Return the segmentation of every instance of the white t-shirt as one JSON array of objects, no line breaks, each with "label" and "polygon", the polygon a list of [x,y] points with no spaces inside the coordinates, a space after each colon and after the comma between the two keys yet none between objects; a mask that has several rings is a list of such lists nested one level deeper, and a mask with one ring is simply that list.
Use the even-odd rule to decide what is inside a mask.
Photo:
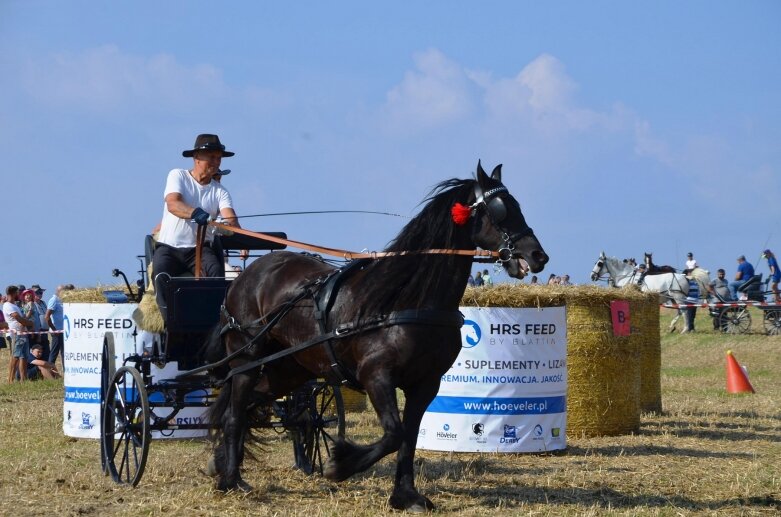
[{"label": "white t-shirt", "polygon": [[690,259],[686,261],[686,269],[694,269],[697,267],[697,263],[695,259]]},{"label": "white t-shirt", "polygon": [[[233,208],[231,197],[227,190],[219,183],[213,180],[207,185],[202,185],[195,180],[187,169],[173,169],[168,174],[164,197],[171,193],[177,193],[181,194],[183,202],[195,208],[199,207],[209,213],[212,218],[216,218],[223,208]],[[196,246],[196,232],[197,224],[189,219],[182,219],[169,212],[164,202],[162,223],[159,235],[158,242],[177,248],[192,248]],[[210,240],[209,234],[206,240]]]},{"label": "white t-shirt", "polygon": [[10,329],[19,332],[26,331],[25,327],[18,321],[9,316],[13,313],[17,313],[17,315],[23,317],[22,310],[15,304],[11,302],[4,302],[3,305],[2,310],[5,320],[8,324]]}]

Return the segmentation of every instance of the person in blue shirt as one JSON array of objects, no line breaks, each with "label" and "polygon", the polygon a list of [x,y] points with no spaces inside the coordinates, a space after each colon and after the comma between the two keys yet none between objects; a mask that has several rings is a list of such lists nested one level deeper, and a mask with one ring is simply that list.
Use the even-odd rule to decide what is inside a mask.
[{"label": "person in blue shirt", "polygon": [[754,267],[746,259],[744,255],[742,255],[737,258],[738,264],[737,272],[735,276],[735,280],[729,283],[728,287],[733,300],[738,300],[737,288],[749,280],[754,276]]},{"label": "person in blue shirt", "polygon": [[49,300],[47,304],[47,309],[45,313],[45,320],[50,331],[56,331],[51,335],[51,343],[49,355],[45,358],[51,363],[56,363],[58,355],[62,354],[63,369],[64,371],[64,350],[63,345],[64,339],[62,333],[58,332],[63,330],[64,316],[62,302],[60,298],[62,292],[66,286],[60,284],[56,289],[55,293]]},{"label": "person in blue shirt", "polygon": [[775,303],[781,303],[781,296],[779,296],[779,292],[778,285],[781,280],[781,271],[779,271],[779,266],[777,260],[771,250],[765,249],[762,255],[767,260],[770,273],[771,289],[773,293]]}]

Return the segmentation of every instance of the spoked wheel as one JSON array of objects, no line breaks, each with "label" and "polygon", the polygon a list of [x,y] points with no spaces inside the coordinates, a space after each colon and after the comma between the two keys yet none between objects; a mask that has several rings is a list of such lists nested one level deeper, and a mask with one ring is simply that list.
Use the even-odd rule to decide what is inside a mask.
[{"label": "spoked wheel", "polygon": [[101,441],[108,469],[112,477],[117,483],[135,486],[141,479],[145,466],[151,437],[150,426],[150,409],[146,390],[141,374],[133,367],[123,366],[117,370],[107,390],[104,404]]},{"label": "spoked wheel", "polygon": [[742,334],[747,333],[751,326],[751,317],[749,313],[748,307],[731,307],[723,309],[719,318],[720,327],[723,332],[731,334]]},{"label": "spoked wheel", "polygon": [[765,330],[768,335],[781,335],[781,310],[766,310],[765,312],[763,321]]},{"label": "spoked wheel", "polygon": [[115,375],[115,343],[113,333],[107,331],[104,337],[101,359],[100,413],[101,451],[101,466],[105,475],[109,474],[107,457],[102,443],[103,439],[103,427],[105,418],[104,414],[106,397],[109,386]]},{"label": "spoked wheel", "polygon": [[285,426],[293,440],[293,449],[296,467],[308,474],[318,473],[322,476],[324,465],[331,453],[331,449],[337,438],[342,439],[345,432],[345,419],[343,398],[339,388],[324,382],[310,382],[287,397],[287,407]]}]

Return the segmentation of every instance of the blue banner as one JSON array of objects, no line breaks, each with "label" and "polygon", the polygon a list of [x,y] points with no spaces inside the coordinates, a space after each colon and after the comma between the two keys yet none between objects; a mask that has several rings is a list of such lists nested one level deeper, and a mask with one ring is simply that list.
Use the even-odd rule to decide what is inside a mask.
[{"label": "blue banner", "polygon": [[80,387],[66,386],[65,391],[64,400],[67,402],[90,403],[100,403],[100,388],[86,387]]},{"label": "blue banner", "polygon": [[523,398],[493,398],[469,397],[437,396],[428,407],[427,412],[457,414],[515,415],[534,415],[564,413],[566,409],[566,396]]}]

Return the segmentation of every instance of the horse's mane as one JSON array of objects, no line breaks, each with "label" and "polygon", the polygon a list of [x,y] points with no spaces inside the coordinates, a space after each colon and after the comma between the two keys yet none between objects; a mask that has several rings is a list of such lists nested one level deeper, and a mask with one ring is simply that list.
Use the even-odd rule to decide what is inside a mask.
[{"label": "horse's mane", "polygon": [[[395,308],[423,308],[431,292],[452,293],[455,289],[460,297],[465,287],[466,275],[462,286],[453,278],[457,262],[472,258],[438,254],[413,254],[408,256],[385,258],[375,260],[368,265],[353,287],[354,298],[351,303],[358,317],[387,314]],[[455,249],[465,244],[456,242],[456,227],[451,216],[451,208],[455,202],[465,203],[476,181],[453,178],[442,182],[435,186],[423,201],[425,205],[388,245],[385,251],[409,251],[433,249]]]}]

